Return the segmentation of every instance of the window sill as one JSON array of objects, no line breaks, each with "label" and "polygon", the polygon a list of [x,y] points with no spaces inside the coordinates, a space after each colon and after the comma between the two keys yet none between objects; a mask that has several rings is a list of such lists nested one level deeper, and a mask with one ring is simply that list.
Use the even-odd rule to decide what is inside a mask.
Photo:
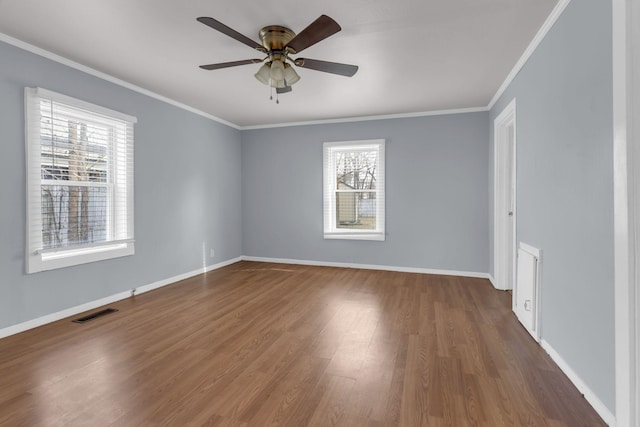
[{"label": "window sill", "polygon": [[385,233],[324,233],[324,239],[352,240],[360,240],[381,241],[385,240]]},{"label": "window sill", "polygon": [[73,249],[58,252],[30,254],[27,258],[27,274],[67,267],[93,262],[132,255],[135,253],[134,244],[129,242],[91,248]]}]

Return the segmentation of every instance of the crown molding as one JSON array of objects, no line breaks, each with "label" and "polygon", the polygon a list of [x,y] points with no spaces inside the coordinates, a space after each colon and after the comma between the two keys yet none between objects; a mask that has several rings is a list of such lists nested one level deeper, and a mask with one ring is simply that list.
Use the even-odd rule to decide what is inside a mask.
[{"label": "crown molding", "polygon": [[40,56],[77,70],[109,82],[131,90],[190,112],[233,128],[239,130],[240,126],[192,107],[120,79],[87,66],[81,64],[46,50],[12,37],[0,32],[0,41]]},{"label": "crown molding", "polygon": [[490,111],[491,110],[500,97],[501,97],[535,51],[539,45],[546,36],[568,5],[571,0],[560,0],[554,8],[520,58],[497,91],[489,103],[487,107]]},{"label": "crown molding", "polygon": [[362,116],[358,116],[345,118],[314,120],[310,121],[290,122],[286,123],[244,126],[239,127],[240,130],[250,130],[274,128],[300,126],[345,123],[358,122],[379,120],[396,119],[421,117],[432,116],[470,113],[477,112],[484,112],[489,111],[489,107],[474,107],[470,108],[466,108],[443,110],[409,113],[403,113],[382,115]]}]

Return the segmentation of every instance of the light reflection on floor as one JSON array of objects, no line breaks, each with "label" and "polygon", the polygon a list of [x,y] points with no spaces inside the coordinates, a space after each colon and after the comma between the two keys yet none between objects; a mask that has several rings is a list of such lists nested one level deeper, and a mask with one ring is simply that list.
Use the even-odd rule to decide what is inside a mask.
[{"label": "light reflection on floor", "polygon": [[[113,339],[107,340],[101,337],[92,337],[90,341],[78,343],[71,347],[65,347],[54,353],[44,354],[38,364],[38,368],[33,372],[35,385],[29,392],[32,397],[34,416],[48,426],[91,425],[109,419],[116,419],[119,415],[132,409],[120,407],[125,401],[121,399],[110,399],[109,396],[114,396],[122,392],[123,386],[113,380],[114,369],[128,369],[121,363],[129,358],[118,357]],[[76,408],[91,407],[92,412],[78,412]],[[99,405],[89,405],[97,399],[101,399]],[[51,371],[56,373],[51,377]],[[95,408],[100,408],[97,414]]]}]

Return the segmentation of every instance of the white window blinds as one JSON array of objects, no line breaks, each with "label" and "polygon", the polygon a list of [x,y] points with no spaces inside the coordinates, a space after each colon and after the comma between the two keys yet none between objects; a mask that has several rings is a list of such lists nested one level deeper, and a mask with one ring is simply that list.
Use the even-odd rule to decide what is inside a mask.
[{"label": "white window blinds", "polygon": [[344,239],[385,240],[385,196],[384,139],[363,141],[324,143],[324,237],[328,239]]},{"label": "white window blinds", "polygon": [[133,117],[39,88],[25,88],[27,171],[27,245],[28,271],[32,272],[132,254],[133,250],[133,125],[137,120]]}]

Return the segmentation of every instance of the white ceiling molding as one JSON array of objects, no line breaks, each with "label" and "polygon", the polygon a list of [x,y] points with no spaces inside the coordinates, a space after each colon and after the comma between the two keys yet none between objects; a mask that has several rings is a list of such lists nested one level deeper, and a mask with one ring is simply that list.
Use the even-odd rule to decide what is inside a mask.
[{"label": "white ceiling molding", "polygon": [[489,103],[487,108],[490,110],[512,82],[516,76],[521,70],[526,63],[558,19],[570,2],[572,0],[560,0],[529,45],[520,58],[505,80],[495,94]]},{"label": "white ceiling molding", "polygon": [[239,130],[240,128],[235,124],[192,107],[138,86],[71,60],[46,50],[17,39],[0,32],[0,41],[32,53],[61,64],[109,82],[177,107]]},{"label": "white ceiling molding", "polygon": [[331,119],[310,121],[263,125],[249,126],[244,126],[240,127],[240,130],[249,130],[299,126],[325,124],[346,123],[368,121],[392,119],[412,118],[419,117],[470,113],[477,112],[484,112],[489,111],[488,107],[473,107],[471,108],[467,108],[444,110],[423,112],[396,114],[355,117],[336,119]]},{"label": "white ceiling molding", "polygon": [[85,73],[158,100],[196,114],[238,130],[248,130],[323,124],[342,123],[379,120],[458,114],[488,111],[490,107],[476,107],[456,109],[397,114],[343,118],[339,119],[332,119],[251,126],[239,126],[235,124],[156,93],[68,59],[38,47],[14,38],[0,32],[0,41]]}]

